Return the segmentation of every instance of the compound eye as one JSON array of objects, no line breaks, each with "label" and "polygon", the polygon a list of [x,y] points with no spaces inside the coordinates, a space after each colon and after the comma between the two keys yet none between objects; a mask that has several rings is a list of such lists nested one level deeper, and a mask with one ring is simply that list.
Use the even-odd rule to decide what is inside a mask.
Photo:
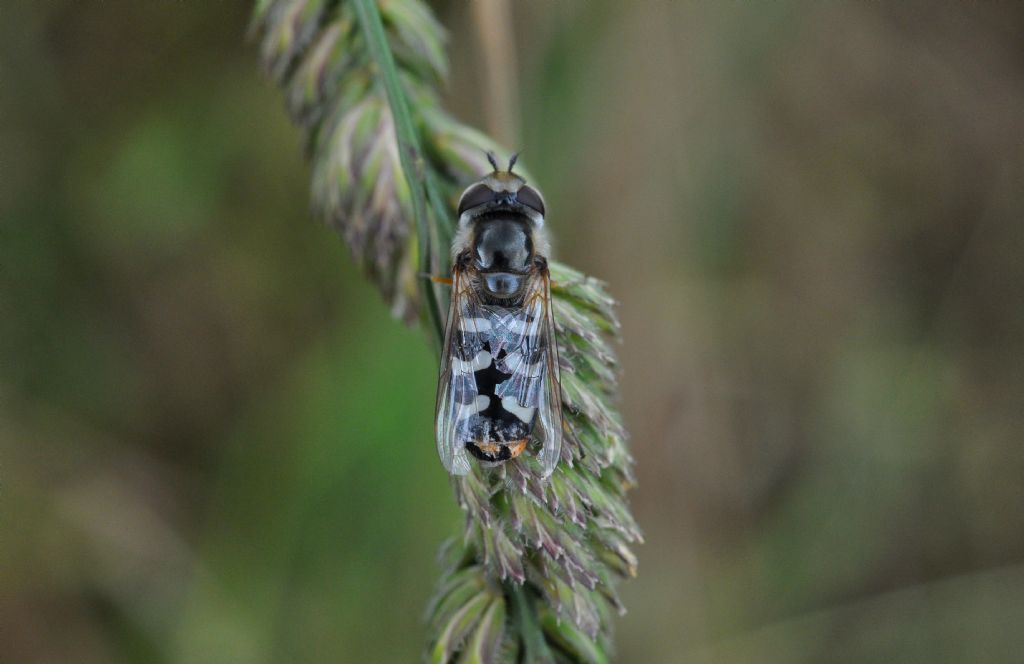
[{"label": "compound eye", "polygon": [[517,193],[517,201],[522,204],[536,211],[542,215],[546,214],[543,200],[538,192],[529,186],[523,186]]},{"label": "compound eye", "polygon": [[464,211],[478,206],[491,201],[494,197],[494,193],[489,187],[484,184],[477,184],[472,186],[465,191],[460,199],[458,210],[458,215],[461,216]]}]

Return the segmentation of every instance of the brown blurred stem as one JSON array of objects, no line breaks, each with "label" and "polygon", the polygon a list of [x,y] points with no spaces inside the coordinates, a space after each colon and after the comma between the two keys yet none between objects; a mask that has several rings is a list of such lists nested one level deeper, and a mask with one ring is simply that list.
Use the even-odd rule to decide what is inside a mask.
[{"label": "brown blurred stem", "polygon": [[471,4],[478,37],[483,56],[484,80],[482,84],[485,119],[490,135],[506,146],[519,146],[517,115],[519,107],[516,54],[512,10],[508,0],[475,0]]}]

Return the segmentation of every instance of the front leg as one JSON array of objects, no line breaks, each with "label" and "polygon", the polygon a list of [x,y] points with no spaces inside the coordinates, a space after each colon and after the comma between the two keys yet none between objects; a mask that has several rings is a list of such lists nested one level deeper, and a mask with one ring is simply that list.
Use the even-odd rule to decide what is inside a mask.
[{"label": "front leg", "polygon": [[[453,282],[452,276],[446,277],[437,275],[433,275],[426,272],[420,272],[416,275],[420,278],[427,279],[434,283],[442,284],[452,286]],[[471,260],[472,256],[471,252],[467,250],[460,253],[456,258],[455,269],[463,271],[467,268]]]}]

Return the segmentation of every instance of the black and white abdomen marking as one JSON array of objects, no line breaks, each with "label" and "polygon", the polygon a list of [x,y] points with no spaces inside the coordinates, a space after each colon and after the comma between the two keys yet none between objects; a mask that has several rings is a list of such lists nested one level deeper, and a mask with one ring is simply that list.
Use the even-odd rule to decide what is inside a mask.
[{"label": "black and white abdomen marking", "polygon": [[461,405],[457,427],[458,443],[479,459],[486,461],[503,461],[518,455],[532,432],[547,358],[540,346],[536,326],[520,311],[506,310],[499,307],[479,307],[474,316],[460,321],[459,338],[459,356],[452,358],[454,398]]}]

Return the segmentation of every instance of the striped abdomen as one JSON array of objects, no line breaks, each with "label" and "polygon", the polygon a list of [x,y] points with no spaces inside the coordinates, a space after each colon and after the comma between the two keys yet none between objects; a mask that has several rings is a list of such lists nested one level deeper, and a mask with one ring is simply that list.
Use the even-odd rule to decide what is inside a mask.
[{"label": "striped abdomen", "polygon": [[478,459],[491,462],[504,461],[518,456],[526,446],[533,428],[540,387],[540,378],[544,373],[545,356],[539,346],[535,328],[522,311],[489,307],[479,312],[484,316],[469,319],[460,333],[460,357],[453,360],[452,369],[458,376],[455,381],[458,401],[468,406],[458,427],[459,443]]}]

